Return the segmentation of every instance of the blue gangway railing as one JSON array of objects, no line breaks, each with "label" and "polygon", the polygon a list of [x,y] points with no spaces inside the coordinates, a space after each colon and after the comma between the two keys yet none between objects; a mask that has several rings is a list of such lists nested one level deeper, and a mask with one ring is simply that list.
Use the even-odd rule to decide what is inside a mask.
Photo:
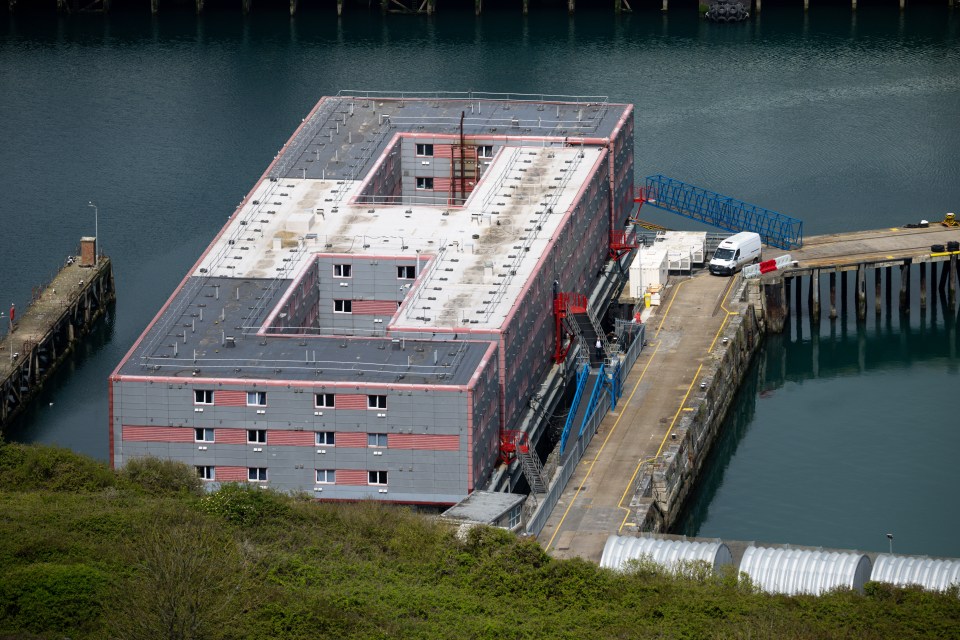
[{"label": "blue gangway railing", "polygon": [[575,394],[568,412],[568,414],[560,440],[560,454],[562,457],[565,447],[566,441],[568,437],[584,391],[589,374],[589,365],[584,363],[581,367],[577,375],[577,385]]},{"label": "blue gangway railing", "polygon": [[582,437],[586,427],[592,415],[598,404],[605,381],[605,365],[601,365],[596,381],[587,406],[578,434],[578,438]]},{"label": "blue gangway railing", "polygon": [[758,233],[765,244],[787,250],[802,247],[802,221],[788,216],[674,179],[659,174],[646,177],[643,198],[643,203],[723,229],[736,232],[749,231]]}]

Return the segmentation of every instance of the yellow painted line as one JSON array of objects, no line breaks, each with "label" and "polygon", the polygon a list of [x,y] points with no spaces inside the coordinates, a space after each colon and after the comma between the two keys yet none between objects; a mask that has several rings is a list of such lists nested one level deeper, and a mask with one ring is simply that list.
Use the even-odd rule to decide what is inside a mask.
[{"label": "yellow painted line", "polygon": [[893,227],[888,230],[895,232],[900,230],[900,229],[896,227]]},{"label": "yellow painted line", "polygon": [[720,306],[726,312],[725,316],[712,341],[708,349],[708,353],[713,351],[716,342],[724,328],[730,315],[737,315],[737,312],[730,311],[726,306],[727,299],[733,287],[732,286],[734,278],[731,278],[730,284],[729,282],[727,288]]},{"label": "yellow painted line", "polygon": [[951,252],[942,252],[930,253],[931,258],[932,257],[944,257],[954,255],[960,255],[960,251],[955,251]]},{"label": "yellow painted line", "polygon": [[687,412],[691,412],[695,411],[695,409],[690,407],[685,407],[684,406],[683,411]]},{"label": "yellow painted line", "polygon": [[660,455],[669,436],[673,429],[687,399],[699,376],[703,366],[702,362],[688,387],[680,406],[674,416],[654,457],[650,458],[639,463],[630,479],[618,504],[618,508],[625,510],[627,512],[618,530],[619,534],[631,513],[628,509],[622,506],[623,501],[626,497],[627,493],[633,486],[636,476],[640,469],[645,463],[653,460]]},{"label": "yellow painted line", "polygon": [[[672,431],[682,410],[678,409],[657,451],[656,456],[660,455],[669,436]],[[701,363],[688,388],[681,404],[681,406],[686,403],[687,399],[699,376],[703,366],[703,364]]]},{"label": "yellow painted line", "polygon": [[679,283],[674,290],[670,301],[664,313],[656,332],[658,335],[664,323],[666,318],[669,313],[673,303],[676,299],[678,294],[677,293],[680,287],[691,280],[685,280]]},{"label": "yellow painted line", "polygon": [[[599,457],[619,424],[621,419],[626,411],[622,411],[608,433],[596,455],[591,462],[590,467],[580,484],[581,487],[587,480],[592,472],[596,461]],[[657,342],[654,350],[643,369],[638,379],[629,396],[623,406],[626,408],[632,400],[649,367],[657,353],[662,343]],[[569,512],[579,495],[579,489],[574,495],[566,509],[552,536],[545,547],[545,551],[549,551]]]}]

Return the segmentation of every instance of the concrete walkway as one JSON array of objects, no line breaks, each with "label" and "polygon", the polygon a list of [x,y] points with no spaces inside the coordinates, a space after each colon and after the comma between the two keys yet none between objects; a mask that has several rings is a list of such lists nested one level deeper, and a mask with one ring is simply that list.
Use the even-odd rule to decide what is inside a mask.
[{"label": "concrete walkway", "polygon": [[727,320],[729,307],[724,303],[735,278],[719,278],[703,272],[693,277],[673,278],[662,305],[647,321],[647,345],[624,384],[624,394],[617,408],[606,416],[539,537],[541,544],[555,557],[580,557],[598,563],[609,534],[632,531],[635,526],[628,508],[633,491],[633,483],[641,464],[659,454],[684,409],[687,399],[698,380],[701,367]]}]

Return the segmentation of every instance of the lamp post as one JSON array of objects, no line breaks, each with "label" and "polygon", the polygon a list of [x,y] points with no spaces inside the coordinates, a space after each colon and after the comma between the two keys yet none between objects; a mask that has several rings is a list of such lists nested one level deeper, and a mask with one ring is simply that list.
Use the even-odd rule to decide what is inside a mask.
[{"label": "lamp post", "polygon": [[893,552],[893,541],[894,535],[891,533],[887,533],[886,536],[888,540],[889,546],[889,552],[892,556]]},{"label": "lamp post", "polygon": [[98,262],[100,245],[99,241],[98,228],[98,207],[92,201],[88,201],[88,206],[93,208],[95,213],[95,243],[94,245],[95,263]]}]

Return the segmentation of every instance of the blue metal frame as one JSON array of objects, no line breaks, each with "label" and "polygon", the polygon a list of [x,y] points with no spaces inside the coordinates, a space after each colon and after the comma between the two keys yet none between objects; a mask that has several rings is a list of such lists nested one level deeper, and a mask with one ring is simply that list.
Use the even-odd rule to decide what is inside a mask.
[{"label": "blue metal frame", "polygon": [[599,402],[599,398],[605,382],[605,365],[602,364],[598,373],[597,379],[590,397],[585,414],[580,427],[578,435],[578,439],[582,437],[585,429],[593,412],[596,408]]},{"label": "blue metal frame", "polygon": [[568,436],[580,403],[581,399],[589,374],[589,365],[584,364],[581,368],[577,375],[577,386],[575,394],[568,412],[567,418],[560,440],[560,455],[562,456]]},{"label": "blue metal frame", "polygon": [[622,394],[622,363],[618,360],[610,375],[609,382],[609,391],[611,399],[611,410],[617,409],[616,408],[618,401]]},{"label": "blue metal frame", "polygon": [[658,174],[646,177],[646,204],[723,229],[736,232],[749,231],[759,233],[765,244],[787,250],[801,247],[803,238],[802,221],[782,214]]}]

